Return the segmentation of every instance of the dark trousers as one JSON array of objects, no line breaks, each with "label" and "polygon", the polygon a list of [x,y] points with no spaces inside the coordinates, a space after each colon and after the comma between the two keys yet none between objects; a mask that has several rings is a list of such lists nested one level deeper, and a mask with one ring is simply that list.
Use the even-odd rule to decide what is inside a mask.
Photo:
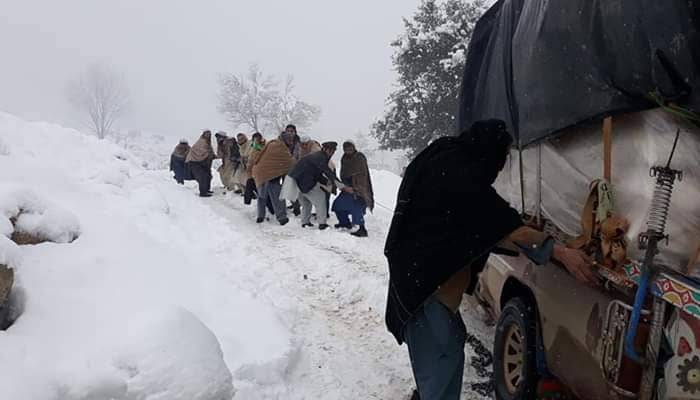
[{"label": "dark trousers", "polygon": [[246,185],[244,193],[244,204],[249,205],[252,203],[252,200],[256,199],[258,195],[257,188],[254,179],[250,178],[246,183]]},{"label": "dark trousers", "polygon": [[[363,226],[365,225],[364,214],[364,210],[355,210],[352,212],[343,210],[339,211],[335,211],[337,217],[340,224],[344,226],[349,226],[356,225]],[[352,215],[352,222],[349,220]]]},{"label": "dark trousers", "polygon": [[460,314],[455,313],[433,296],[419,309],[406,325],[404,333],[409,352],[413,372],[421,399],[430,400],[459,400],[461,395],[465,361],[464,347],[466,340],[466,329]]},{"label": "dark trousers", "polygon": [[[361,198],[343,191],[335,200],[332,208],[336,215],[341,225],[347,227],[354,225],[364,226],[365,222],[364,217],[366,210],[366,204]],[[352,222],[350,221],[350,217],[352,217]]]},{"label": "dark trousers", "polygon": [[290,207],[292,210],[294,215],[299,215],[301,212],[301,205],[299,201],[298,200],[294,202],[292,202]]},{"label": "dark trousers", "polygon": [[190,170],[194,178],[198,183],[200,195],[205,195],[210,191],[211,187],[211,182],[212,178],[211,169],[208,165],[208,163],[202,162],[190,162],[189,165]]},{"label": "dark trousers", "polygon": [[[249,205],[252,203],[252,200],[258,199],[260,195],[259,194],[253,178],[251,178],[247,181],[244,193],[244,204]],[[274,215],[275,214],[272,202],[269,196],[266,203],[268,212]]]},{"label": "dark trousers", "polygon": [[259,188],[259,194],[257,202],[258,204],[258,218],[265,218],[266,214],[266,208],[271,204],[275,215],[279,222],[287,218],[285,205],[283,201],[279,199],[281,190],[280,178],[276,178],[266,183]]}]

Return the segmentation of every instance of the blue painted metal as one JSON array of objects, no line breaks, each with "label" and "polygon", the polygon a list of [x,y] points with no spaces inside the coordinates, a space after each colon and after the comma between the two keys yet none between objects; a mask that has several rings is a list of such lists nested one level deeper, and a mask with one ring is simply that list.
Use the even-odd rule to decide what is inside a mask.
[{"label": "blue painted metal", "polygon": [[634,346],[641,316],[642,311],[646,297],[650,279],[650,267],[644,265],[638,288],[636,293],[634,306],[630,320],[630,325],[625,338],[625,355],[634,361],[640,364],[643,363],[643,357],[638,354]]}]

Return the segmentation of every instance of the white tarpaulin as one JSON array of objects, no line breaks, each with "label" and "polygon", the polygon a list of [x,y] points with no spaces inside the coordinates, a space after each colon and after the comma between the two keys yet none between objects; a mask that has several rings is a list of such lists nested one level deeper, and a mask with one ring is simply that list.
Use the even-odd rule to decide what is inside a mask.
[{"label": "white tarpaulin", "polygon": [[[684,268],[700,240],[700,129],[660,109],[656,109],[617,117],[613,119],[612,181],[616,202],[616,213],[631,222],[629,253],[634,258],[642,258],[636,242],[639,233],[645,231],[648,212],[651,202],[655,181],[648,172],[652,166],[665,166],[672,148],[677,129],[681,129],[680,140],[670,168],[683,171],[683,179],[675,184],[666,231],[670,236],[670,245],[661,244],[661,253],[656,260],[675,269]],[[576,237],[580,232],[581,213],[588,195],[590,182],[603,176],[602,123],[598,122],[569,130],[557,138],[529,148],[523,151],[526,212],[535,215],[541,187],[542,214],[566,233]],[[521,191],[518,155],[515,151],[496,185],[498,190],[514,207],[521,208]],[[541,160],[541,186],[538,183],[538,164]]]}]

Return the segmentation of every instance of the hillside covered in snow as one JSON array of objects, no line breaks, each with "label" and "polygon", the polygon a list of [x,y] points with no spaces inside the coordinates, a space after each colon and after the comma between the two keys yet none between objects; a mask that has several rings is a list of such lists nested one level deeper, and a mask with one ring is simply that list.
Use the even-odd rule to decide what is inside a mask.
[{"label": "hillside covered in snow", "polygon": [[[403,399],[413,388],[407,352],[384,330],[383,315],[388,272],[382,250],[400,177],[384,171],[373,171],[379,207],[368,218],[369,239],[354,238],[346,233],[301,229],[298,219],[283,227],[272,223],[255,225],[254,209],[215,183],[215,196],[207,199],[196,197],[194,185],[177,186],[166,169],[154,169],[153,165],[166,165],[167,160],[155,160],[132,141],[127,148],[52,124],[27,122],[0,112],[0,262],[16,271],[12,297],[14,324],[0,335],[0,385],[3,399],[72,400],[104,399],[185,400],[257,399]],[[491,332],[477,321],[467,320],[471,334],[465,389],[467,398],[481,398],[488,381],[488,359],[481,350]],[[45,243],[19,246],[9,239],[19,230],[44,239]]]}]

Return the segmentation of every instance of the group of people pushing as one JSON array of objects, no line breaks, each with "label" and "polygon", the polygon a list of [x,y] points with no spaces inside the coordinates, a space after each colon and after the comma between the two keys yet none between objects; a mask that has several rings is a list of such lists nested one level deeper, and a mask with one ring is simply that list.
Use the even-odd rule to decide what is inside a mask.
[{"label": "group of people pushing", "polygon": [[[334,228],[351,230],[355,237],[368,237],[364,217],[367,209],[374,210],[374,197],[370,173],[366,157],[356,149],[355,144],[348,140],[342,145],[343,155],[341,161],[340,178],[338,178],[336,166],[332,159],[338,148],[338,142],[319,143],[307,136],[299,136],[296,127],[290,123],[277,139],[266,140],[261,133],[254,133],[250,139],[246,134],[240,133],[235,137],[228,137],[225,132],[219,132],[214,135],[217,147],[214,152],[211,132],[206,130],[192,147],[183,138],[171,154],[170,168],[176,181],[182,185],[186,179],[198,181],[200,197],[209,197],[213,195],[211,188],[213,160],[220,159],[222,163],[218,170],[222,183],[227,189],[243,196],[245,205],[257,199],[257,223],[265,223],[267,213],[273,214],[281,226],[289,223],[288,210],[301,217],[302,228],[316,227],[312,222],[313,210],[320,230],[329,229],[328,220],[331,210],[336,214],[338,221]],[[331,194],[337,195],[331,207]]]}]

